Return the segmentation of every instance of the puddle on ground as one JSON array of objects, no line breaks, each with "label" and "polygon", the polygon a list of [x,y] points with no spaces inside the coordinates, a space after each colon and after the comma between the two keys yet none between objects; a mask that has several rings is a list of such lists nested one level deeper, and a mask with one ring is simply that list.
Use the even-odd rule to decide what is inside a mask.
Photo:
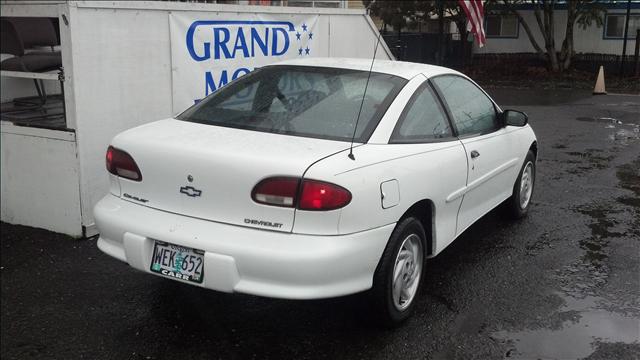
[{"label": "puddle on ground", "polygon": [[560,329],[541,329],[517,331],[499,331],[492,334],[492,338],[510,343],[512,347],[506,353],[506,358],[523,359],[578,359],[586,357],[593,353],[600,343],[617,343],[636,344],[640,343],[640,320],[637,313],[633,314],[625,314],[604,310],[607,306],[608,301],[602,298],[591,296],[576,298],[557,294],[566,303],[560,310],[559,316],[565,319]]},{"label": "puddle on ground", "polygon": [[636,140],[640,139],[640,124],[626,123],[618,119],[610,117],[577,117],[576,120],[585,122],[604,123],[604,128],[609,130],[608,139],[626,145],[629,140]]},{"label": "puddle on ground", "polygon": [[616,198],[616,200],[620,203],[631,207],[640,208],[640,198],[636,197],[631,197],[621,196]]},{"label": "puddle on ground", "polygon": [[618,225],[616,219],[607,215],[617,213],[620,211],[611,210],[609,207],[599,206],[597,207],[579,207],[575,209],[578,212],[591,217],[592,221],[588,226],[591,231],[591,237],[583,239],[579,241],[580,246],[585,252],[582,258],[584,262],[598,269],[603,268],[603,262],[607,257],[606,248],[609,244],[609,238],[625,236],[624,232],[611,231]]},{"label": "puddle on ground", "polygon": [[559,283],[561,290],[567,295],[576,297],[595,296],[609,280],[610,270],[608,262],[610,239],[627,235],[624,224],[620,224],[613,215],[621,211],[611,209],[608,205],[597,204],[576,207],[572,210],[592,218],[588,224],[591,234],[588,236],[579,238],[578,244],[582,251],[582,255],[572,263],[557,270],[553,276]]},{"label": "puddle on ground", "polygon": [[631,207],[635,213],[635,218],[636,226],[633,226],[631,230],[631,235],[639,239],[640,239],[640,158],[639,158],[632,162],[618,167],[616,174],[619,181],[619,186],[634,193],[630,195],[619,196],[616,199],[618,203]]},{"label": "puddle on ground", "polygon": [[573,174],[580,174],[595,169],[603,169],[608,168],[610,161],[615,157],[612,155],[606,156],[599,154],[604,151],[601,149],[587,149],[584,151],[576,151],[564,152],[568,155],[572,156],[574,159],[563,161],[568,164],[575,164],[578,165],[569,169],[566,172]]},{"label": "puddle on ground", "polygon": [[640,139],[640,127],[635,126],[632,130],[626,129],[617,129],[614,133],[609,135],[609,140],[620,142],[625,145],[628,140],[636,140]]},{"label": "puddle on ground", "polygon": [[628,164],[623,165],[619,167],[616,173],[619,183],[621,187],[633,191],[637,197],[640,197],[640,157],[634,161]]},{"label": "puddle on ground", "polygon": [[608,117],[578,117],[575,119],[579,121],[590,122],[594,122],[610,124],[616,124],[621,125],[622,121],[619,120],[614,118]]}]

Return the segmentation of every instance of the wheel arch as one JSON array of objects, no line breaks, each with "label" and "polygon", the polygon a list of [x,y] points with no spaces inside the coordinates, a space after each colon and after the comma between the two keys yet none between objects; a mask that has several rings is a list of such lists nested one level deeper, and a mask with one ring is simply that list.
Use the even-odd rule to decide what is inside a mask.
[{"label": "wheel arch", "polygon": [[533,141],[529,149],[534,154],[534,158],[537,159],[538,155],[538,146],[537,141]]},{"label": "wheel arch", "polygon": [[407,217],[414,216],[422,223],[425,232],[427,244],[426,249],[426,256],[434,255],[435,249],[435,205],[433,201],[429,199],[423,199],[418,201],[408,208],[400,218],[398,222],[400,222]]}]

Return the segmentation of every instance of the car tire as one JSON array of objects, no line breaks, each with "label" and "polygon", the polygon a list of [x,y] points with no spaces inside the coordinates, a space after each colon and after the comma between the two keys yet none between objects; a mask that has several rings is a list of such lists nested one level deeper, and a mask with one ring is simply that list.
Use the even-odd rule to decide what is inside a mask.
[{"label": "car tire", "polygon": [[414,217],[406,217],[398,223],[391,236],[374,275],[373,286],[370,292],[372,311],[375,319],[384,327],[395,327],[408,318],[415,307],[416,299],[419,293],[424,276],[426,245],[424,228],[419,220]]},{"label": "car tire", "polygon": [[507,214],[514,219],[520,219],[526,215],[530,206],[536,179],[536,158],[532,151],[528,151],[527,155],[514,184],[512,195],[507,201],[506,206]]}]

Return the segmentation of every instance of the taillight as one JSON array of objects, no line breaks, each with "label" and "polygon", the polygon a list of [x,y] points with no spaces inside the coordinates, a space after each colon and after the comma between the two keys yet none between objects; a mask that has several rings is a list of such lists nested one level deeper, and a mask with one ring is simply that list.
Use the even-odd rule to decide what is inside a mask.
[{"label": "taillight", "polygon": [[352,197],[350,192],[342,187],[331,183],[314,180],[303,180],[301,185],[299,178],[289,177],[271,177],[263,180],[256,185],[252,192],[252,199],[257,202],[262,204],[285,207],[296,207],[302,210],[308,210],[323,211],[332,210],[344,207],[350,202]]},{"label": "taillight", "polygon": [[298,178],[285,177],[273,177],[262,180],[255,186],[252,192],[252,196],[253,200],[259,203],[270,205],[286,207],[294,207],[296,195],[298,190],[299,180]]},{"label": "taillight", "polygon": [[141,181],[142,177],[141,173],[137,165],[131,156],[127,153],[112,146],[109,146],[106,155],[106,166],[108,171],[113,174],[124,178],[136,181]]},{"label": "taillight", "polygon": [[346,206],[351,200],[351,193],[347,190],[337,185],[325,182],[313,180],[304,180],[303,182],[298,208],[304,210],[334,210]]}]

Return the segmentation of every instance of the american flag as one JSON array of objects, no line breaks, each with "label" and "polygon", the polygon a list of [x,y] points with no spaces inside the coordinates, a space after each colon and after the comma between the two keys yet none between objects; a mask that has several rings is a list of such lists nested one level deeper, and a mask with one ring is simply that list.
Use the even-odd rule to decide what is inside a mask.
[{"label": "american flag", "polygon": [[483,47],[485,45],[486,41],[483,24],[484,20],[484,12],[483,7],[482,0],[458,0],[459,5],[464,11],[467,17],[468,21],[467,29],[472,31],[477,42],[479,47]]}]

